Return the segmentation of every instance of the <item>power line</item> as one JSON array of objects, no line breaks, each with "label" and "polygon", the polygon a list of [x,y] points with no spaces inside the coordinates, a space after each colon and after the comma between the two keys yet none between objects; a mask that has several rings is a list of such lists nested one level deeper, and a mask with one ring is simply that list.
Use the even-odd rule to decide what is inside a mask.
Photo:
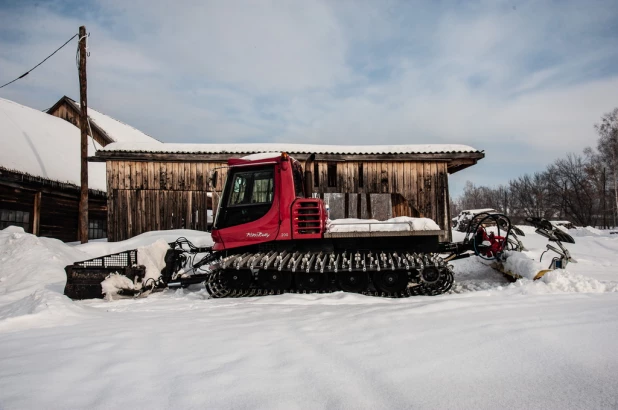
[{"label": "power line", "polygon": [[74,38],[78,36],[78,34],[75,34],[61,46],[43,60],[25,73],[11,81],[1,86],[0,85],[0,89],[26,76],[32,71],[42,64],[57,52],[65,46]]}]

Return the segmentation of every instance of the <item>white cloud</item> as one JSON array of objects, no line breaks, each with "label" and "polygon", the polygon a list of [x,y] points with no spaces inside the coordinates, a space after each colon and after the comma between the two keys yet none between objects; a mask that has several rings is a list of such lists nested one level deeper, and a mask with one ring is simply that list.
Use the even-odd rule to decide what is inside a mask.
[{"label": "white cloud", "polygon": [[[317,87],[330,87],[344,80],[350,74],[345,64],[346,47],[341,30],[330,8],[320,2],[291,3],[286,1],[256,2],[215,1],[211,2],[178,2],[172,7],[168,4],[142,0],[127,4],[123,1],[114,5],[115,9],[124,13],[118,20],[128,26],[139,16],[143,30],[133,32],[134,42],[156,54],[169,69],[180,74],[186,74],[236,85],[260,92],[285,92]],[[108,1],[100,4],[109,6]]]},{"label": "white cloud", "polygon": [[[514,8],[511,2],[477,1],[451,6],[421,2],[323,1],[298,2],[282,1],[179,1],[172,4],[142,0],[100,0],[94,9],[79,16],[63,14],[62,0],[49,7],[0,9],[0,81],[32,66],[85,23],[90,32],[89,101],[92,106],[166,141],[278,141],[350,144],[447,142],[491,147],[500,139],[541,162],[594,144],[593,122],[616,105],[615,92],[618,87],[618,51],[614,46],[618,36],[610,23],[618,18],[618,9],[613,2],[564,2],[555,7],[546,3],[518,1]],[[0,90],[0,96],[45,109],[63,94],[78,97],[73,43],[16,85]],[[489,158],[465,174],[513,177],[518,167],[507,167],[509,171],[484,171]],[[520,159],[506,156],[500,160],[516,165]]]}]

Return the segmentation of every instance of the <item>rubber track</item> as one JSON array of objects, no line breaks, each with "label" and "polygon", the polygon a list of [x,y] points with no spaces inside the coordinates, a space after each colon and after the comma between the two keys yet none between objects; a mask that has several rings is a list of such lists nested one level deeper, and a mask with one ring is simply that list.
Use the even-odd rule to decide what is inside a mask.
[{"label": "rubber track", "polygon": [[[372,273],[382,271],[387,272],[394,269],[399,271],[410,269],[421,270],[425,268],[437,268],[440,273],[439,279],[432,283],[424,283],[420,278],[420,271],[416,276],[417,282],[403,291],[393,292],[385,292],[378,290],[367,289],[357,293],[369,296],[392,298],[402,298],[414,296],[434,296],[448,292],[452,286],[454,280],[452,271],[439,256],[431,254],[408,254],[401,255],[381,252],[373,255],[387,255],[383,265],[379,269],[373,260],[374,265],[362,272]],[[244,268],[257,269],[264,269],[268,259],[272,262],[266,269],[273,272],[272,265],[273,257],[282,256],[277,260],[285,261],[286,252],[276,255],[272,252],[267,254],[250,254],[234,255],[227,257],[220,262],[220,268],[211,273],[205,283],[207,291],[213,298],[266,296],[287,293],[309,294],[318,293],[329,293],[342,290],[330,288],[315,290],[300,290],[295,288],[283,289],[255,288],[245,289],[228,288],[222,273]],[[304,271],[315,273],[321,268],[320,273],[326,272],[350,271],[349,267],[353,266],[351,270],[357,272],[361,271],[362,261],[368,262],[367,254],[361,255],[360,259],[356,257],[357,264],[354,268],[354,262],[348,263],[347,267],[340,265],[336,271],[333,266],[327,270],[325,264],[319,264],[315,257],[319,253],[308,253],[302,254],[296,253],[287,259],[290,266],[294,266],[294,256],[305,259],[302,271],[297,269],[301,263],[297,263],[294,269],[285,269],[282,265],[280,270],[291,274]],[[408,262],[406,268],[401,263],[401,258],[405,258]],[[354,253],[347,252],[352,260]]]}]

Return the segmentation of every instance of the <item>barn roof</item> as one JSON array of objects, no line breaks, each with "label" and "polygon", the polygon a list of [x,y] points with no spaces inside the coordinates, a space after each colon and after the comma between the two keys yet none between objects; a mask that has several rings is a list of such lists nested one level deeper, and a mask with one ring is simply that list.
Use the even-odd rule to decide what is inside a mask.
[{"label": "barn roof", "polygon": [[[96,128],[105,138],[109,143],[120,142],[133,142],[153,144],[161,144],[161,142],[139,130],[131,126],[98,111],[88,106],[88,114],[92,129]],[[63,96],[60,100],[53,105],[47,112],[51,113],[55,111],[59,105],[65,103],[77,113],[81,111],[78,103],[67,96]]]},{"label": "barn roof", "polygon": [[484,158],[484,153],[470,146],[453,144],[420,144],[398,145],[327,145],[276,143],[211,144],[191,144],[169,143],[150,144],[136,143],[114,143],[108,145],[97,153],[96,157],[89,159],[93,161],[120,160],[155,161],[225,161],[230,158],[235,158],[247,155],[270,152],[276,153],[285,152],[300,160],[305,160],[310,154],[316,154],[316,160],[340,161],[342,160],[359,161],[444,161],[448,163],[447,168],[449,173],[454,173],[473,165],[480,159]]},{"label": "barn roof", "polygon": [[[0,168],[52,181],[80,185],[80,130],[66,121],[37,110],[21,105],[12,101],[0,98]],[[104,164],[90,164],[89,169],[89,188],[106,191],[106,173]],[[95,144],[97,149],[102,148],[97,143],[91,140],[88,147],[90,156],[95,153]]]},{"label": "barn roof", "polygon": [[250,154],[266,152],[287,152],[291,154],[310,154],[347,155],[379,155],[402,154],[444,154],[467,153],[481,153],[483,152],[467,145],[449,144],[419,144],[397,145],[326,145],[279,143],[251,143],[229,144],[193,144],[171,143],[146,144],[140,143],[114,143],[105,147],[102,151],[111,152],[156,153],[214,154]]}]

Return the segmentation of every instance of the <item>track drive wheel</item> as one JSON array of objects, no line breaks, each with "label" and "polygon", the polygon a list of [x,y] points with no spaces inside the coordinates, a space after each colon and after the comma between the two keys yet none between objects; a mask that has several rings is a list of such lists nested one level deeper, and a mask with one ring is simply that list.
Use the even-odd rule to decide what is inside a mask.
[{"label": "track drive wheel", "polygon": [[381,271],[373,273],[373,282],[376,288],[384,292],[389,293],[394,293],[404,291],[407,287],[409,281],[407,271]]},{"label": "track drive wheel", "polygon": [[267,289],[280,290],[285,290],[290,288],[292,283],[292,276],[290,272],[275,271],[267,270],[263,270],[258,273],[258,280],[261,286]]},{"label": "track drive wheel", "polygon": [[439,270],[435,267],[425,267],[420,274],[421,281],[425,283],[425,284],[432,285],[436,283],[440,280],[441,276],[441,274]]},{"label": "track drive wheel", "polygon": [[323,288],[324,280],[324,274],[317,272],[298,272],[294,274],[294,281],[296,285],[296,289],[299,291],[317,291]]},{"label": "track drive wheel", "polygon": [[230,292],[228,288],[222,283],[221,276],[221,271],[211,273],[208,279],[205,284],[207,292],[211,295],[212,298],[224,298],[229,296]]},{"label": "track drive wheel", "polygon": [[366,272],[338,272],[337,275],[337,282],[339,286],[343,291],[355,293],[359,293],[364,291],[368,289],[369,280],[368,276]]}]

